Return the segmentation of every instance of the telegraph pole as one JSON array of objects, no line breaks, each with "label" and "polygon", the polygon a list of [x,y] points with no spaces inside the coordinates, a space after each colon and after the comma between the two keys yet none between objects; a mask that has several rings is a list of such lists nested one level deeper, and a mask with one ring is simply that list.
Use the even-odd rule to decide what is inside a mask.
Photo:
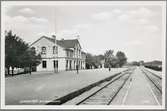
[{"label": "telegraph pole", "polygon": [[58,48],[56,40],[56,36],[54,35],[52,35],[52,36],[54,40],[54,47],[53,45],[54,49],[53,47],[54,57],[54,72],[57,73],[58,71],[58,50],[57,52]]},{"label": "telegraph pole", "polygon": [[[57,73],[58,73],[58,47],[56,37],[56,35],[55,35],[53,35],[54,41],[54,72]],[[56,28],[56,9],[57,8],[53,7],[53,27],[55,34],[56,34],[57,29]]]}]

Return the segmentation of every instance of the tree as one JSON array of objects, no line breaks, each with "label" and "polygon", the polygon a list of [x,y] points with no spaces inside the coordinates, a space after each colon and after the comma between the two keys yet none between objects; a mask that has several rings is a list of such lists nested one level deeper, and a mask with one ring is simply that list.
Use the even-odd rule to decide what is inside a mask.
[{"label": "tree", "polygon": [[111,50],[107,50],[104,55],[105,57],[105,67],[121,67],[127,62],[127,58],[125,54],[123,53],[125,52],[118,51],[116,54],[116,56],[113,55],[113,52],[115,51]]},{"label": "tree", "polygon": [[8,74],[10,74],[10,66],[12,69],[12,76],[14,73],[14,68],[22,68],[27,67],[27,64],[29,64],[33,65],[38,64],[40,59],[40,55],[36,55],[36,53],[29,48],[28,44],[23,41],[20,37],[16,36],[16,34],[13,34],[12,31],[5,31],[5,66],[7,69]]},{"label": "tree", "polygon": [[104,60],[104,56],[102,55],[95,55],[94,57],[93,55],[93,60],[95,68],[98,68],[99,66],[102,67],[101,61]]},{"label": "tree", "polygon": [[93,55],[89,53],[86,53],[86,67],[87,69],[91,69],[93,65]]},{"label": "tree", "polygon": [[117,56],[119,66],[122,67],[126,62],[127,64],[127,58],[124,52],[118,51],[116,54],[116,58]]},{"label": "tree", "polygon": [[17,36],[15,35],[17,34],[13,34],[12,31],[8,31],[10,32],[6,32],[5,39],[5,67],[7,68],[8,72],[9,75],[10,73],[10,66],[12,69],[12,76],[14,73],[14,68],[16,67],[20,67],[20,64],[18,62],[19,58],[18,57],[23,54],[26,49],[28,49],[28,44],[25,43],[22,39]]},{"label": "tree", "polygon": [[101,62],[101,60],[104,60],[104,56],[102,55],[93,55],[89,53],[87,53],[86,56],[86,67],[87,69],[91,69],[93,67],[97,68],[102,65]]},{"label": "tree", "polygon": [[144,65],[144,61],[142,60],[138,62],[141,64],[139,65]]},{"label": "tree", "polygon": [[102,66],[101,60],[102,62],[102,60],[106,61],[104,63],[104,67],[108,68],[111,67],[121,67],[127,62],[127,58],[125,54],[123,53],[125,52],[118,51],[115,57],[114,53],[113,55],[114,51],[110,49],[111,50],[107,50],[104,54],[105,55],[92,55],[89,53],[86,54],[86,68],[89,69],[93,66],[96,68],[100,67],[98,66]]},{"label": "tree", "polygon": [[[13,49],[12,51],[12,48],[15,47],[14,42],[16,41],[12,42],[14,39],[15,41],[15,35],[12,34],[12,31],[8,31],[10,32],[5,32],[5,67],[7,68],[7,72],[9,75],[10,71],[10,67],[13,66],[14,66],[15,61],[14,63],[15,58],[14,59],[15,56],[16,50]],[[13,55],[14,57],[12,57]]]},{"label": "tree", "polygon": [[139,62],[135,61],[134,60],[131,64],[134,66],[139,66],[141,64]]},{"label": "tree", "polygon": [[112,65],[112,58],[114,57],[113,52],[115,51],[111,50],[107,50],[104,55],[105,61],[105,67],[111,67]]},{"label": "tree", "polygon": [[24,54],[19,57],[21,61],[19,62],[22,64],[22,68],[28,68],[28,69],[31,75],[32,67],[35,67],[40,64],[41,60],[41,56],[39,53],[37,56],[35,49],[34,48],[30,48],[28,49],[24,52]]},{"label": "tree", "polygon": [[118,67],[119,67],[119,61],[117,57],[113,56],[111,59],[111,61],[110,66],[115,68]]}]

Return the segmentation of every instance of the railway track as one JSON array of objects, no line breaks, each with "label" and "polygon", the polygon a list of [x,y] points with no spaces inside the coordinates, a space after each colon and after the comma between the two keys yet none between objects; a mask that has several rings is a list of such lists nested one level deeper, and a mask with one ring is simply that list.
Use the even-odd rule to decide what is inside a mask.
[{"label": "railway track", "polygon": [[131,69],[127,71],[123,72],[118,76],[114,77],[113,79],[101,84],[96,87],[98,87],[97,89],[99,90],[95,90],[94,92],[92,92],[88,95],[77,102],[74,104],[79,105],[109,105],[119,92],[129,78],[133,71],[134,71],[134,67],[133,69]]},{"label": "railway track", "polygon": [[163,77],[159,76],[156,74],[146,69],[144,70],[147,71],[149,73],[150,73],[161,80],[162,78]]},{"label": "railway track", "polygon": [[142,71],[151,82],[162,95],[162,78],[159,76],[158,76],[155,74],[143,68],[141,68]]}]

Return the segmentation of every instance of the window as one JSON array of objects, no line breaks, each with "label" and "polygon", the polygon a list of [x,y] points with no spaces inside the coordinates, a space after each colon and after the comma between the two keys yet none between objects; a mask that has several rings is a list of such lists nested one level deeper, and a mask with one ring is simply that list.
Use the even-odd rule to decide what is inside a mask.
[{"label": "window", "polygon": [[76,62],[74,60],[74,70],[75,68],[75,64]]},{"label": "window", "polygon": [[68,69],[68,60],[66,60],[66,69]]},{"label": "window", "polygon": [[56,54],[58,54],[58,47],[56,45]]},{"label": "window", "polygon": [[73,57],[73,52],[70,52],[70,57]]},{"label": "window", "polygon": [[73,57],[73,52],[71,51],[66,51],[67,58],[68,57]]},{"label": "window", "polygon": [[58,47],[57,46],[53,46],[53,54],[57,54],[58,52]]},{"label": "window", "polygon": [[67,51],[66,50],[67,58],[69,56],[69,52]]},{"label": "window", "polygon": [[46,54],[46,47],[42,47],[41,55],[42,54]]},{"label": "window", "polygon": [[54,60],[53,62],[53,66],[54,68],[58,68],[58,60]]},{"label": "window", "polygon": [[56,68],[56,61],[54,59],[53,64],[54,68]]},{"label": "window", "polygon": [[42,61],[42,68],[46,68],[47,66],[46,61]]},{"label": "window", "polygon": [[80,57],[80,50],[78,50],[78,57]]},{"label": "window", "polygon": [[72,62],[70,59],[69,64],[70,66],[69,67],[70,71],[72,69],[71,65],[73,64],[71,64]]},{"label": "window", "polygon": [[57,53],[56,52],[56,48],[57,47],[53,46],[53,54]]}]

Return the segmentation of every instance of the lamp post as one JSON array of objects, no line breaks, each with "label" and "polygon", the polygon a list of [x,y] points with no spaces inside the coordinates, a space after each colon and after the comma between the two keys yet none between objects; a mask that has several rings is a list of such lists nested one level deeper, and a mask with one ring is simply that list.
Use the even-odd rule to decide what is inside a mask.
[{"label": "lamp post", "polygon": [[[78,62],[79,56],[79,49],[77,45],[77,65],[76,70],[77,68],[77,74],[79,74],[79,63],[78,65],[79,60]],[[79,35],[76,35],[78,41],[79,38]]]},{"label": "lamp post", "polygon": [[76,67],[77,71],[77,75],[79,73],[79,69],[78,60],[78,47],[77,50],[77,65]]}]

